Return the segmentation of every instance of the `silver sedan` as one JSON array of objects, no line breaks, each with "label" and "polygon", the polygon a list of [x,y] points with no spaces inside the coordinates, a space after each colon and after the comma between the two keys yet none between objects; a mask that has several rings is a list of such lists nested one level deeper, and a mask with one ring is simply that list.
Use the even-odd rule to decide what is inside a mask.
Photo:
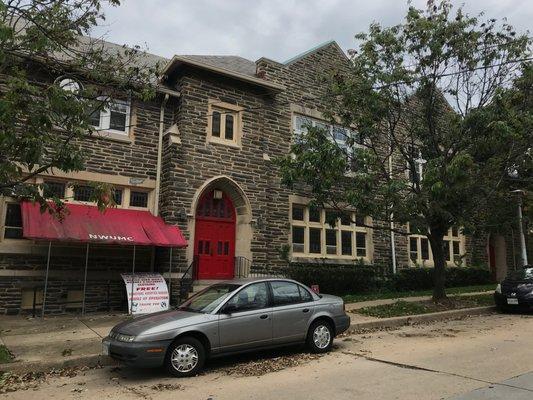
[{"label": "silver sedan", "polygon": [[207,358],[229,354],[302,343],[306,343],[313,352],[322,353],[330,350],[335,336],[347,330],[351,320],[345,312],[343,300],[336,296],[317,294],[301,283],[292,280],[272,279],[237,280],[214,284],[195,295],[176,309],[139,317],[116,325],[103,341],[103,353],[129,365],[144,367],[164,366],[173,376],[189,376],[197,374]]}]

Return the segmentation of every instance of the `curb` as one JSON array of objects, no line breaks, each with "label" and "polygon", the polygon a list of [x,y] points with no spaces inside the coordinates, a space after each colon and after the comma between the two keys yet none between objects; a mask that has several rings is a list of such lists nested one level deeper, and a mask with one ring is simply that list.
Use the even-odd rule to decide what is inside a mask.
[{"label": "curb", "polygon": [[[411,297],[398,297],[387,299],[379,299],[345,303],[346,309],[350,311],[372,306],[392,304],[398,301],[415,302],[427,300],[431,300],[431,296],[415,296]],[[454,295],[449,295],[452,296],[463,297],[481,295],[494,293],[494,290],[487,290],[489,291],[469,292],[465,293],[461,293]]]},{"label": "curb", "polygon": [[455,310],[444,311],[440,312],[423,314],[400,317],[385,318],[373,321],[357,323],[352,323],[350,326],[349,331],[368,330],[386,328],[395,328],[403,326],[429,322],[434,322],[463,317],[465,316],[489,314],[497,310],[495,306],[484,306],[482,307],[478,307]]},{"label": "curb", "polygon": [[96,354],[84,356],[46,361],[16,361],[4,364],[0,364],[0,373],[5,372],[19,373],[36,372],[46,372],[55,369],[82,367],[87,367],[91,368],[101,366],[115,365],[117,363],[114,360],[107,356]]}]

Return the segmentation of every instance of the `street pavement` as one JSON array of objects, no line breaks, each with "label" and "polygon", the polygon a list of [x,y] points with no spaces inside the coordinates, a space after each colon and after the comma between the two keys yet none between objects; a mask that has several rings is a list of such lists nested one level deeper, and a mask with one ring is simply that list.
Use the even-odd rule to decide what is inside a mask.
[{"label": "street pavement", "polygon": [[6,399],[30,400],[47,398],[56,399],[153,399],[164,400],[177,398],[210,400],[239,399],[354,399],[367,400],[410,399],[423,400],[452,399],[456,400],[501,399],[510,400],[533,399],[533,334],[533,316],[491,314],[451,321],[404,327],[396,330],[361,333],[337,338],[334,352],[321,356],[313,356],[299,349],[281,350],[216,360],[209,363],[205,372],[196,377],[181,379],[170,378],[161,370],[144,370],[122,367],[108,367],[51,376],[26,387],[30,390],[21,390],[1,395]]},{"label": "street pavement", "polygon": [[451,400],[531,400],[533,397],[533,371],[510,379],[475,390],[465,394],[453,397]]}]

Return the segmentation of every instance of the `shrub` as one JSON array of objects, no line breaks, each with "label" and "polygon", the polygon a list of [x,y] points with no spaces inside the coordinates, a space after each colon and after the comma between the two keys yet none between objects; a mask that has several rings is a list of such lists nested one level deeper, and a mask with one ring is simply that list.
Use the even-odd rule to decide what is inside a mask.
[{"label": "shrub", "polygon": [[[354,294],[385,291],[408,291],[429,290],[433,288],[433,268],[408,268],[399,270],[394,276],[387,267],[376,265],[355,264],[349,265],[304,264],[290,264],[282,273],[287,277],[303,283],[309,286],[318,284],[321,292],[338,295]],[[446,287],[454,287],[478,285],[492,283],[490,272],[486,269],[470,267],[451,267],[446,269]]]},{"label": "shrub", "polygon": [[303,283],[309,286],[314,285],[319,285],[321,292],[332,294],[341,295],[352,293],[362,293],[377,290],[385,286],[385,282],[386,278],[383,273],[383,269],[372,265],[333,265],[311,264],[291,264],[286,273],[287,277]]},{"label": "shrub", "polygon": [[[391,277],[390,284],[390,289],[398,291],[423,290],[433,289],[433,268],[410,268],[400,270],[397,274]],[[490,273],[487,269],[480,268],[454,267],[446,268],[446,287],[453,287],[477,285],[492,283],[492,279]]]}]

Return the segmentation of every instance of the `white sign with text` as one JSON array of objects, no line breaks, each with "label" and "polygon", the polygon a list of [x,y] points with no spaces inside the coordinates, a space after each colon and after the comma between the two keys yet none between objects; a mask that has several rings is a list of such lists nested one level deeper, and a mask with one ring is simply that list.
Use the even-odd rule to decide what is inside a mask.
[{"label": "white sign with text", "polygon": [[128,311],[132,314],[147,314],[169,309],[169,295],[166,282],[161,274],[153,273],[138,273],[136,274],[121,274],[123,280],[126,286],[128,302]]}]

